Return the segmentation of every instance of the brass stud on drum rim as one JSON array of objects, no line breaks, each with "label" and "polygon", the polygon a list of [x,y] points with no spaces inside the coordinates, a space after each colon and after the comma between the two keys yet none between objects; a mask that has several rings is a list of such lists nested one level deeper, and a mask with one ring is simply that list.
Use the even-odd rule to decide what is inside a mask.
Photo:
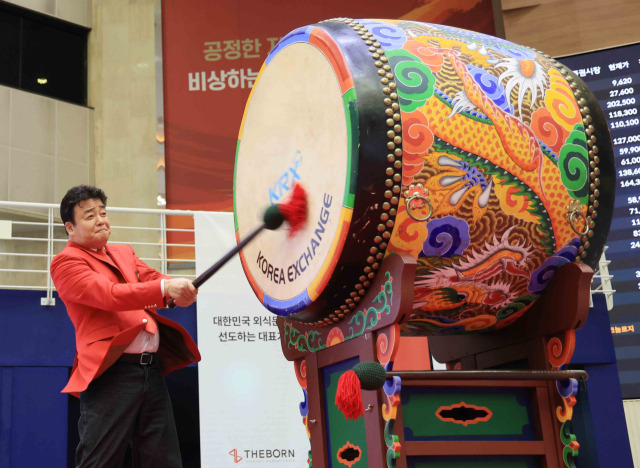
[{"label": "brass stud on drum rim", "polygon": [[[402,161],[398,159],[402,156],[402,138],[401,113],[398,101],[397,84],[393,81],[395,77],[385,51],[379,42],[368,29],[351,18],[342,18],[335,20],[345,24],[356,32],[364,42],[377,70],[377,74],[381,77],[380,84],[384,97],[383,102],[386,107],[385,112],[385,123],[390,129],[387,134],[388,140],[386,147],[391,153],[387,154],[387,162],[393,163],[393,167],[385,167],[386,179],[384,184],[392,189],[384,192],[385,201],[379,205],[384,212],[380,213],[380,220],[385,224],[379,224],[376,229],[382,234],[374,236],[374,243],[370,248],[370,253],[376,257],[370,256],[366,260],[370,266],[364,267],[363,271],[366,276],[361,275],[358,279],[359,281],[349,295],[353,297],[355,295],[354,299],[348,298],[340,307],[345,313],[336,312],[340,318],[344,317],[348,310],[356,307],[354,301],[359,301],[370,285],[370,280],[376,277],[375,271],[381,267],[379,261],[383,259],[384,255],[379,249],[384,251],[388,244],[382,240],[388,240],[391,236],[390,230],[395,225],[396,207],[399,202],[397,194],[401,192],[401,187],[395,184],[401,183],[402,177]],[[323,321],[317,322],[322,326],[326,326],[327,318]]]},{"label": "brass stud on drum rim", "polygon": [[[598,187],[600,184],[600,170],[598,166],[600,159],[597,155],[598,151],[597,142],[597,138],[595,133],[596,129],[591,123],[593,120],[588,106],[588,102],[571,74],[567,79],[570,85],[577,103],[583,116],[583,122],[585,127],[584,131],[589,149],[588,154],[590,161],[589,166],[591,170],[589,176],[592,182],[589,186],[590,193],[587,210],[589,216],[585,218],[585,231],[582,237],[582,243],[579,257],[584,258],[587,254],[586,250],[591,246],[588,241],[594,234],[593,230],[596,226],[594,219],[598,216],[595,209],[599,204],[598,198],[600,193]],[[572,221],[577,215],[571,214],[569,218],[572,229],[576,230]],[[584,216],[581,210],[580,215]]]}]

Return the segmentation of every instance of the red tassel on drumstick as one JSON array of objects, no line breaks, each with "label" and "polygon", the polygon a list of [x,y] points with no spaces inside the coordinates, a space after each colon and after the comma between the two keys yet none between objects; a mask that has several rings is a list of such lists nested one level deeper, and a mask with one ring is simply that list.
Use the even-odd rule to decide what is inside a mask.
[{"label": "red tassel on drumstick", "polygon": [[[289,225],[289,237],[293,237],[302,227],[307,218],[307,214],[308,210],[306,192],[300,184],[296,183],[293,187],[292,194],[290,198],[287,202],[270,206],[265,212],[263,218],[263,224],[257,228],[243,239],[217,262],[194,280],[193,284],[197,289],[223,266],[236,254],[264,229],[273,230],[278,229],[286,220]],[[167,301],[167,307],[171,308],[176,307],[172,298]]]},{"label": "red tassel on drumstick", "polygon": [[[303,225],[307,217],[307,201],[306,192],[300,184],[294,183],[292,194],[288,202],[282,204],[272,205],[277,211],[289,224],[289,236],[292,237]],[[268,209],[264,216],[266,220]]]}]

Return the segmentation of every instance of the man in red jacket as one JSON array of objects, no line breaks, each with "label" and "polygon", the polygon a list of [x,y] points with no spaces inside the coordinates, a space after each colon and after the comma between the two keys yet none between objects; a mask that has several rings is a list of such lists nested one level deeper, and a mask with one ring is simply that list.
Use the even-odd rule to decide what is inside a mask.
[{"label": "man in red jacket", "polygon": [[139,259],[129,245],[106,245],[110,235],[110,226],[106,211],[106,197],[103,191],[95,187],[80,185],[70,189],[61,202],[61,216],[69,237],[68,245],[53,259],[50,270],[54,283],[75,328],[77,353],[69,381],[63,391],[80,397],[79,443],[76,453],[76,467],[120,467],[128,446],[132,446],[135,467],[181,467],[181,458],[171,404],[163,376],[169,372],[200,360],[198,349],[187,331],[178,324],[156,313],[155,308],[164,306],[171,297],[178,306],[187,307],[195,301],[197,292],[191,281],[183,278],[173,279],[154,270]]}]

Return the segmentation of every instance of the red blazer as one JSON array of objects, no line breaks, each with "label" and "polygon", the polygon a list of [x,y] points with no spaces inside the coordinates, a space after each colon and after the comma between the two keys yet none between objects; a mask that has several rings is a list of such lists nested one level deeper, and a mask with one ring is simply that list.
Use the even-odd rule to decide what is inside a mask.
[{"label": "red blazer", "polygon": [[171,371],[199,361],[201,357],[194,341],[185,329],[178,324],[156,313],[153,309],[164,304],[160,283],[162,278],[168,278],[142,262],[128,245],[107,245],[108,253],[84,248],[70,240],[61,253],[54,257],[50,269],[53,281],[76,331],[76,356],[69,382],[62,391],[77,396],[84,391],[92,380],[98,377],[117,360],[142,329],[153,329],[152,317],[158,325],[160,332],[159,362],[165,375]]}]

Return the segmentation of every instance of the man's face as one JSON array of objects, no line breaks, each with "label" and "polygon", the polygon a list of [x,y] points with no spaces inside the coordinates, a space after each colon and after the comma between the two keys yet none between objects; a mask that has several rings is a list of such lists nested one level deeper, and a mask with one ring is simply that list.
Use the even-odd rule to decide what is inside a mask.
[{"label": "man's face", "polygon": [[106,245],[110,235],[110,224],[107,215],[105,206],[100,199],[89,199],[78,203],[74,208],[74,217],[75,225],[68,221],[65,225],[70,240],[86,248],[101,249]]}]

